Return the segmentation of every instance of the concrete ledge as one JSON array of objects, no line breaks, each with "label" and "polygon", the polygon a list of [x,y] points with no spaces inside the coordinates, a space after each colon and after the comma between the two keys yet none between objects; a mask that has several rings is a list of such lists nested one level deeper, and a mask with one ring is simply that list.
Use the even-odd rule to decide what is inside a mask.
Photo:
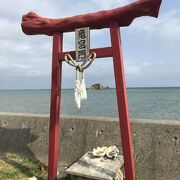
[{"label": "concrete ledge", "polygon": [[[137,119],[131,121],[131,126],[133,141],[134,153],[136,169],[136,174],[141,176],[145,180],[177,180],[180,176],[179,163],[180,165],[180,121],[162,120],[141,120]],[[119,133],[119,123],[117,118],[97,117],[62,116],[60,122],[61,129],[60,134],[59,162],[60,168],[68,166],[74,162],[86,152],[98,146],[109,146],[114,144],[118,146],[121,152],[121,143]],[[37,158],[43,162],[47,163],[48,145],[49,115],[24,114],[10,113],[0,113],[0,155],[8,152],[15,153],[33,158]]]}]

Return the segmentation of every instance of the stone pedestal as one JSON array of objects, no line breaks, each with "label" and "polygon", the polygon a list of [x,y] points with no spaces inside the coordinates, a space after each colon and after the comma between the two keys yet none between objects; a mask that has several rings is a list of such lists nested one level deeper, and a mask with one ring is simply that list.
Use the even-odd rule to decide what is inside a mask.
[{"label": "stone pedestal", "polygon": [[124,160],[123,161],[123,156],[117,156],[117,157],[113,159],[109,159],[105,157],[99,158],[95,158],[92,154],[92,152],[89,152],[84,155],[76,162],[69,167],[66,171],[66,173],[70,175],[71,180],[87,180],[91,179],[102,180],[113,180],[113,179],[116,175],[119,169],[123,166]]}]

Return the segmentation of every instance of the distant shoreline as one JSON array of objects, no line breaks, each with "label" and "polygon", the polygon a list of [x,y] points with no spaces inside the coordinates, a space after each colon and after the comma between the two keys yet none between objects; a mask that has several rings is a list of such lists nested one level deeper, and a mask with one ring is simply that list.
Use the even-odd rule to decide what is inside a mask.
[{"label": "distant shoreline", "polygon": [[[127,87],[127,89],[165,89],[166,88],[167,89],[178,88],[176,89],[180,88],[180,86],[176,86],[178,87]],[[35,90],[50,90],[52,89],[48,89],[44,88],[45,89],[0,89],[0,91],[17,91],[15,90],[19,91],[23,91],[28,90],[28,91]],[[74,90],[74,88],[64,88],[61,90]],[[115,89],[115,87],[114,87],[109,87],[108,89],[104,89],[102,90]]]}]

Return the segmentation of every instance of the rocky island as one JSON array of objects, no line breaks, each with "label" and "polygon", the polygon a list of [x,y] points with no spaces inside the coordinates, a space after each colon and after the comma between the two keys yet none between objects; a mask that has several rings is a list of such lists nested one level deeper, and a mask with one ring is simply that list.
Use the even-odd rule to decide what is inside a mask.
[{"label": "rocky island", "polygon": [[90,88],[87,89],[94,90],[100,90],[109,89],[109,87],[106,87],[100,84],[101,83],[95,83],[97,84],[93,84]]}]

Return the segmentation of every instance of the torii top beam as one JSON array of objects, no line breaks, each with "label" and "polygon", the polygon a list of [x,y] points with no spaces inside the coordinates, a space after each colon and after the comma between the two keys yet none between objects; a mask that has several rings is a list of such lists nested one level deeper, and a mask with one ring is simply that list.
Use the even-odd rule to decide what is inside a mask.
[{"label": "torii top beam", "polygon": [[41,17],[36,14],[32,12],[30,12],[22,17],[22,29],[25,34],[30,35],[35,35],[42,34],[51,36],[56,32],[60,32],[60,33],[73,31],[77,28],[86,27],[90,27],[90,29],[95,29],[108,28],[110,23],[113,22],[117,22],[119,26],[120,27],[125,26],[129,26],[134,19],[141,16],[147,16],[158,17],[159,10],[161,3],[162,0],[139,0],[128,5],[110,10],[106,10],[97,12],[95,13],[91,13],[64,18],[55,19],[45,18]]}]

